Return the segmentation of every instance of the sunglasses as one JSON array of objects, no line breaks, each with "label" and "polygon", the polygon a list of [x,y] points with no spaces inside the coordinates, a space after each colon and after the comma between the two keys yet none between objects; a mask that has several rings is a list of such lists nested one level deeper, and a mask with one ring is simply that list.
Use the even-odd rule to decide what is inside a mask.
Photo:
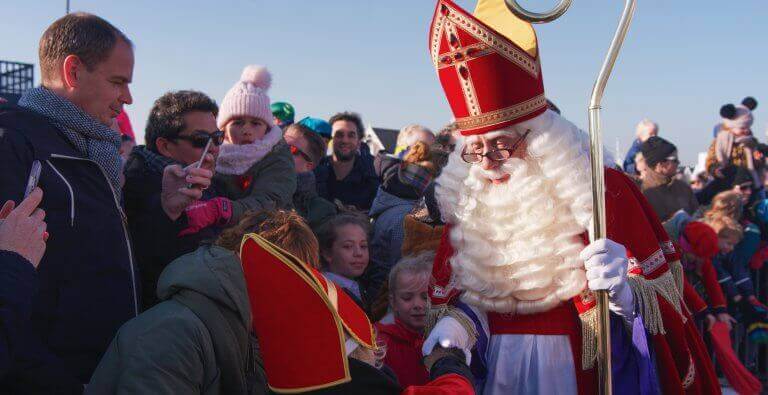
[{"label": "sunglasses", "polygon": [[483,158],[486,157],[493,161],[504,161],[510,158],[520,145],[526,138],[531,131],[527,130],[509,149],[499,149],[488,152],[484,154],[478,153],[473,153],[463,152],[460,157],[466,162],[472,164],[482,162]]},{"label": "sunglasses", "polygon": [[173,140],[182,140],[190,142],[193,147],[198,148],[204,148],[207,144],[210,139],[213,139],[213,145],[219,146],[223,144],[224,140],[224,131],[218,131],[210,133],[203,131],[197,131],[191,135],[183,136],[179,135],[170,139]]},{"label": "sunglasses", "polygon": [[313,162],[310,156],[304,152],[302,151],[297,147],[293,145],[289,145],[290,149],[291,152],[294,156],[299,155],[306,161],[310,163],[312,163]]}]

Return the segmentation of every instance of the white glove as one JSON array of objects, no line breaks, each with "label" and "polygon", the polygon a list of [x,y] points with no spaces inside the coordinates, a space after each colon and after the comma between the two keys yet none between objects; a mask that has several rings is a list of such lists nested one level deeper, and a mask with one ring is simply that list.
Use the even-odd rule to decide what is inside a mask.
[{"label": "white glove", "polygon": [[627,280],[628,260],[625,247],[608,239],[599,239],[587,246],[580,254],[580,258],[584,260],[589,289],[593,291],[606,290],[609,296],[609,309],[630,323],[634,318],[634,299],[632,291]]},{"label": "white glove", "polygon": [[448,316],[444,316],[438,322],[432,330],[423,344],[422,353],[425,357],[429,355],[438,343],[445,348],[455,347],[460,349],[465,353],[467,366],[471,361],[471,351],[470,336],[466,330],[455,318]]}]

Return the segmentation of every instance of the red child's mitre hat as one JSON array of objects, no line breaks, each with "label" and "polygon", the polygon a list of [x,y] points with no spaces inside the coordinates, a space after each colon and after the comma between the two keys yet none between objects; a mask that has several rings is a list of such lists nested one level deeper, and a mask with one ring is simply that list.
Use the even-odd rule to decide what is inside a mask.
[{"label": "red child's mitre hat", "polygon": [[253,329],[258,338],[268,383],[271,390],[281,393],[293,393],[321,389],[351,381],[344,338],[350,336],[363,347],[375,349],[375,340],[372,326],[366,315],[349,296],[316,270],[258,235],[251,234],[246,236],[241,247],[241,260],[246,281],[253,319]]},{"label": "red child's mitre hat", "polygon": [[430,49],[432,60],[454,115],[459,130],[464,136],[480,134],[510,126],[538,116],[547,109],[535,32],[529,24],[512,16],[508,10],[502,9],[504,1],[480,1],[475,16],[471,15],[450,0],[438,0],[430,31]]}]

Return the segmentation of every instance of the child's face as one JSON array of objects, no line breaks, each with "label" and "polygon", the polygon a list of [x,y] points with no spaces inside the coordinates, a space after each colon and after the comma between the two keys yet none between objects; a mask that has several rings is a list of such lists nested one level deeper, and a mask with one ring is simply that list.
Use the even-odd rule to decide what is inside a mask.
[{"label": "child's face", "polygon": [[354,279],[362,275],[369,263],[368,241],[366,232],[359,226],[354,224],[347,224],[336,228],[337,237],[332,246],[331,251],[324,252],[324,257],[329,265],[330,272],[337,274],[350,279]]},{"label": "child's face", "polygon": [[733,134],[733,135],[738,137],[745,136],[750,134],[750,129],[746,127],[735,127],[728,130]]},{"label": "child's face", "polygon": [[736,237],[730,236],[718,236],[718,245],[721,253],[727,254],[733,251],[735,246],[739,241]]},{"label": "child's face", "polygon": [[395,291],[390,297],[390,304],[395,316],[404,324],[411,329],[419,332],[424,330],[426,323],[426,314],[429,307],[429,296],[428,292],[429,280],[428,273],[413,273],[404,271],[399,273],[393,285]]},{"label": "child's face", "polygon": [[746,205],[749,201],[751,197],[752,193],[752,183],[746,183],[734,185],[733,190],[741,195],[741,202]]},{"label": "child's face", "polygon": [[268,126],[266,122],[258,118],[246,116],[232,118],[225,126],[226,137],[229,142],[236,145],[242,145],[249,144],[262,139],[268,130]]}]

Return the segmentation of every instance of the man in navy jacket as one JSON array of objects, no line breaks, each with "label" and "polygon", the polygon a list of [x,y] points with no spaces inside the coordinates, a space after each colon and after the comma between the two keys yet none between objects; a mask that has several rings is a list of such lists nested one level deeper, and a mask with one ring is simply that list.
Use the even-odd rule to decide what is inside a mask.
[{"label": "man in navy jacket", "polygon": [[[120,161],[119,156],[120,136],[109,127],[124,105],[133,102],[128,86],[131,81],[134,61],[132,44],[126,36],[108,22],[94,15],[77,13],[60,18],[47,29],[40,41],[40,61],[42,86],[25,92],[17,106],[3,105],[0,110],[0,201],[21,201],[35,161],[40,164],[39,186],[45,191],[40,207],[45,210],[48,233],[47,250],[38,267],[37,288],[31,303],[31,318],[22,322],[21,339],[15,341],[14,365],[0,384],[0,392],[19,393],[80,393],[119,327],[139,313],[140,285],[137,281],[133,253],[121,200]],[[177,165],[164,169],[162,203],[156,208],[158,220],[175,221],[181,218],[186,207],[200,196],[210,183],[210,169],[183,169]],[[213,167],[210,156],[205,167]]]}]

